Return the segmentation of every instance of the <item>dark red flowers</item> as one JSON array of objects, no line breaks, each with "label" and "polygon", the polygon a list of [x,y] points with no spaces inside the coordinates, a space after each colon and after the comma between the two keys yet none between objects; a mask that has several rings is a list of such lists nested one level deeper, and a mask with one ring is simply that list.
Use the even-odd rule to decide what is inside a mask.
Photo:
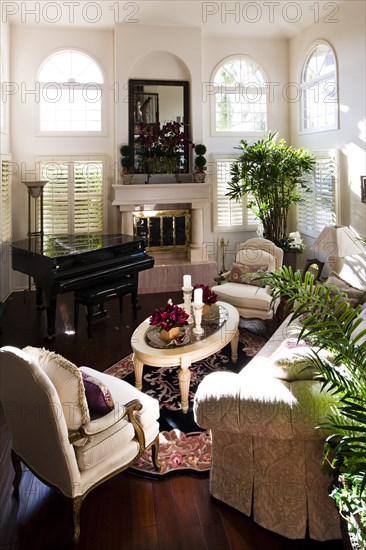
[{"label": "dark red flowers", "polygon": [[167,303],[165,307],[157,309],[155,311],[149,320],[150,324],[158,326],[168,331],[174,327],[178,327],[183,326],[188,324],[187,320],[189,316],[182,308],[178,306],[173,304]]}]

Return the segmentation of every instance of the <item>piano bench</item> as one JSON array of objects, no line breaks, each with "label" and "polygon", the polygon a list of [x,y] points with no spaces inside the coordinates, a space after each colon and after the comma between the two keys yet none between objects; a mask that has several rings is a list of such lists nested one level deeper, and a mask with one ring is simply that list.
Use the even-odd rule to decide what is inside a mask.
[{"label": "piano bench", "polygon": [[[119,297],[119,313],[123,314],[123,296],[127,294],[131,294],[131,302],[135,321],[137,317],[137,310],[139,307],[137,299],[137,286],[135,278],[127,278],[117,281],[111,281],[88,287],[75,291],[74,296],[74,317],[75,333],[78,329],[79,305],[84,305],[87,309],[88,337],[92,338],[92,318],[106,313],[103,307],[103,302]],[[94,306],[99,306],[99,311],[94,312]]]}]

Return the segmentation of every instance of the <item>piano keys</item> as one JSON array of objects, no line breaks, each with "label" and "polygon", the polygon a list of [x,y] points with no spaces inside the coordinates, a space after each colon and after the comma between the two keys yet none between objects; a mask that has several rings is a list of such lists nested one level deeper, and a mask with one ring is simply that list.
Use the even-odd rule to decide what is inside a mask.
[{"label": "piano keys", "polygon": [[77,290],[98,283],[116,281],[121,277],[128,276],[132,278],[138,289],[138,272],[154,267],[154,258],[147,255],[145,241],[128,235],[120,234],[109,235],[87,234],[70,234],[68,235],[36,235],[12,243],[12,265],[13,269],[32,277],[36,286],[36,302],[38,307],[45,303],[47,314],[47,340],[53,340],[56,332],[55,327],[57,300],[57,294]]}]

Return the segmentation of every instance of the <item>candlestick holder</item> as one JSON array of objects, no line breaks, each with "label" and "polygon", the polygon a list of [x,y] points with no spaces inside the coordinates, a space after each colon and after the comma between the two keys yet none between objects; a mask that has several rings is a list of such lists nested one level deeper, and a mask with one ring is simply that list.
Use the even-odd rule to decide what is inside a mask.
[{"label": "candlestick holder", "polygon": [[189,324],[193,324],[194,322],[193,316],[191,314],[191,307],[192,293],[193,287],[182,287],[184,303],[184,307],[183,308],[184,310],[189,316],[187,320]]},{"label": "candlestick holder", "polygon": [[195,326],[192,330],[194,334],[198,335],[202,335],[204,332],[204,330],[201,325],[202,316],[202,312],[204,304],[197,304],[193,302],[194,317],[195,321]]}]

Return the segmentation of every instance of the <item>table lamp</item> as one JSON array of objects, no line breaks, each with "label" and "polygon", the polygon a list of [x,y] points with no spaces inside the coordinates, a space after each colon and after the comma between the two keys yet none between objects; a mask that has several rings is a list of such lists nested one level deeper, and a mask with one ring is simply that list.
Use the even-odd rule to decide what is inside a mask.
[{"label": "table lamp", "polygon": [[357,240],[357,238],[348,226],[328,226],[323,229],[310,248],[311,249],[328,256],[328,262],[331,268],[335,273],[339,274],[343,267],[345,257],[365,253],[365,248]]}]

